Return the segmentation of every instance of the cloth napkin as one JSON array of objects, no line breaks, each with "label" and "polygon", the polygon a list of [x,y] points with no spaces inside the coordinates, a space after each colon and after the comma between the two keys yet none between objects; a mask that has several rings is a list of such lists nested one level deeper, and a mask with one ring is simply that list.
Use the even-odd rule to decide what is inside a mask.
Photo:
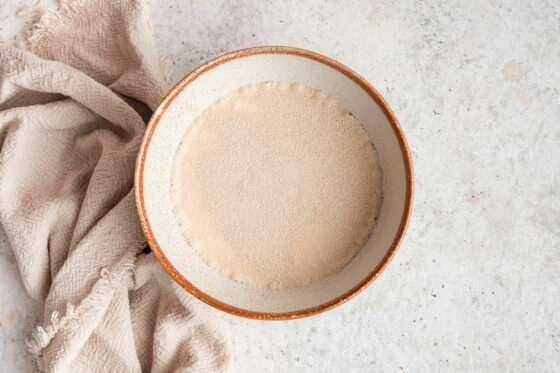
[{"label": "cloth napkin", "polygon": [[206,306],[180,288],[164,271],[147,247],[138,219],[133,192],[133,174],[137,151],[147,120],[166,92],[151,27],[138,0],[87,1],[59,1],[58,10],[44,13],[29,38],[25,50],[0,43],[0,223],[14,252],[26,291],[34,298],[44,300],[44,324],[34,332],[28,343],[41,368],[49,372],[206,372],[227,370],[230,352],[221,331],[209,317]]}]

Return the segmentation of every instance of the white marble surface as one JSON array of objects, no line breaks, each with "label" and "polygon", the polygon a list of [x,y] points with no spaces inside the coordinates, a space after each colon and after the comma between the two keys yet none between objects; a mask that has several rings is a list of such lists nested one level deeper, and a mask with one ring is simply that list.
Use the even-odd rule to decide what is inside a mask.
[{"label": "white marble surface", "polygon": [[[347,304],[321,315],[296,321],[268,322],[245,320],[207,308],[224,322],[232,342],[232,372],[288,372],[299,371],[390,372],[471,371],[560,372],[560,68],[560,3],[556,1],[533,1],[522,4],[499,0],[430,2],[406,1],[283,1],[147,0],[161,54],[169,57],[175,82],[202,62],[228,51],[259,45],[289,45],[315,50],[345,63],[369,80],[389,102],[403,126],[413,153],[416,178],[415,207],[408,233],[392,264],[375,283]],[[3,372],[33,371],[23,340],[40,316],[40,305],[26,297],[7,243],[0,239],[0,359]],[[0,36],[13,42],[23,23],[14,16],[18,2],[0,0]]]}]

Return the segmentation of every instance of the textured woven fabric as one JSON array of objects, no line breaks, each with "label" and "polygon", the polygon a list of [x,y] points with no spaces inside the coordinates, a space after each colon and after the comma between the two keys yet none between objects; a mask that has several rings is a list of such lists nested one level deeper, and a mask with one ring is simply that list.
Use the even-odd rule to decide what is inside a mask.
[{"label": "textured woven fabric", "polygon": [[30,36],[28,48],[20,49],[0,43],[0,223],[15,254],[25,288],[31,296],[45,301],[45,321],[28,342],[42,369],[51,372],[161,372],[222,371],[227,369],[229,354],[227,344],[219,329],[208,318],[205,307],[173,282],[146,247],[136,211],[133,192],[133,173],[137,151],[147,120],[164,95],[165,86],[150,25],[138,0],[116,1],[62,1],[57,11],[44,13]]}]

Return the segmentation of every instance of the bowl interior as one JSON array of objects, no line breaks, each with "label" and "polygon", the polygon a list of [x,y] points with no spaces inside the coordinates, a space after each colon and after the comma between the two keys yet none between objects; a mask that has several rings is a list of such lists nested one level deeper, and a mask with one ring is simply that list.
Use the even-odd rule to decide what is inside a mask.
[{"label": "bowl interior", "polygon": [[[259,313],[292,314],[314,308],[324,308],[350,296],[377,275],[395,250],[405,227],[410,207],[409,162],[405,145],[399,141],[399,134],[380,104],[356,81],[328,63],[305,55],[275,52],[271,53],[241,55],[203,66],[188,77],[166,99],[155,113],[143,143],[137,185],[140,212],[147,235],[167,270],[186,288],[205,301],[238,314],[248,313],[254,317]],[[242,86],[265,81],[284,81],[300,83],[323,91],[343,104],[354,114],[366,130],[377,150],[383,171],[383,201],[376,227],[368,242],[341,271],[324,279],[299,288],[280,290],[257,289],[221,276],[201,260],[184,240],[174,214],[171,196],[171,174],[174,156],[184,134],[195,117],[206,107],[220,97]]]}]

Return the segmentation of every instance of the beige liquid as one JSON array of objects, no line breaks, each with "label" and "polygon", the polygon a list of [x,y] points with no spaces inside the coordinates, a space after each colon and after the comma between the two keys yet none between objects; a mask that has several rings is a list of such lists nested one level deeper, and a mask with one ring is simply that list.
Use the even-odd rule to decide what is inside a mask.
[{"label": "beige liquid", "polygon": [[299,286],[335,273],[350,260],[365,243],[373,227],[381,202],[381,169],[369,138],[356,119],[343,106],[320,91],[301,85],[289,83],[269,82],[244,87],[227,95],[206,108],[194,121],[186,133],[175,158],[172,189],[176,215],[186,240],[204,261],[225,276],[259,287],[270,288],[286,288]]}]

